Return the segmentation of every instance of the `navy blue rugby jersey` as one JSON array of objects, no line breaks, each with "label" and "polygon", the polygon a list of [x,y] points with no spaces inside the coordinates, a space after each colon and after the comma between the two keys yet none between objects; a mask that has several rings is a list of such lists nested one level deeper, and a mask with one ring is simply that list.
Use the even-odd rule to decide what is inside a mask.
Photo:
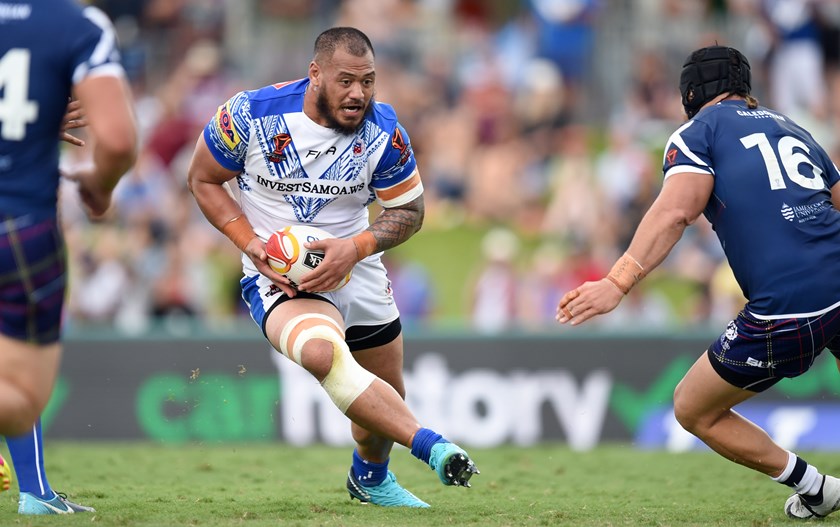
[{"label": "navy blue rugby jersey", "polygon": [[725,101],[703,110],[673,133],[664,150],[664,178],[677,173],[712,174],[715,189],[703,213],[713,227],[748,303],[747,310],[759,319],[775,319],[816,315],[840,304],[840,277],[835,264],[840,261],[840,213],[832,206],[830,188],[840,180],[840,174],[830,158],[809,133],[785,116],[766,108],[749,109],[744,101]]},{"label": "navy blue rugby jersey", "polygon": [[83,7],[70,0],[0,0],[0,214],[19,215],[32,213],[41,216],[55,215],[59,177],[59,131],[73,85],[90,75],[122,75],[113,27],[105,14],[93,7]]}]

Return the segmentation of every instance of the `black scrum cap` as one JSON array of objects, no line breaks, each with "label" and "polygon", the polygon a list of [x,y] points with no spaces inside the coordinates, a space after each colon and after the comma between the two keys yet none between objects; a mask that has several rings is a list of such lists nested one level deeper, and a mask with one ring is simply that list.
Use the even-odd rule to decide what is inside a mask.
[{"label": "black scrum cap", "polygon": [[682,98],[682,104],[688,117],[692,119],[702,106],[722,93],[731,93],[743,96],[749,95],[751,88],[750,66],[746,57],[734,48],[722,46],[710,46],[694,51],[688,58],[683,66],[680,79],[680,90]]}]

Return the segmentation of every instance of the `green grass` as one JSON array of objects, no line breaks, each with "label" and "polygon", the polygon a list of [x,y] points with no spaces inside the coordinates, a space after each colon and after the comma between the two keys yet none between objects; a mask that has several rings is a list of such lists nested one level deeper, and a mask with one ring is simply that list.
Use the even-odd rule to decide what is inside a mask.
[{"label": "green grass", "polygon": [[[348,448],[311,447],[295,448],[282,444],[267,444],[166,446],[143,443],[66,443],[53,441],[47,446],[47,470],[51,484],[77,501],[98,508],[96,514],[58,517],[25,517],[16,515],[16,490],[0,494],[0,526],[173,526],[177,525],[216,526],[465,526],[736,526],[759,527],[796,524],[785,517],[781,507],[788,494],[785,488],[758,474],[728,462],[709,452],[682,454],[640,451],[621,445],[606,446],[587,453],[575,453],[560,445],[521,448],[469,449],[482,473],[474,477],[472,489],[443,487],[433,472],[400,447],[393,453],[391,465],[403,484],[433,506],[426,510],[388,509],[351,502],[343,486],[351,455]],[[827,472],[840,473],[840,455],[814,453],[806,457]],[[819,523],[824,526],[840,525],[840,515]]]}]

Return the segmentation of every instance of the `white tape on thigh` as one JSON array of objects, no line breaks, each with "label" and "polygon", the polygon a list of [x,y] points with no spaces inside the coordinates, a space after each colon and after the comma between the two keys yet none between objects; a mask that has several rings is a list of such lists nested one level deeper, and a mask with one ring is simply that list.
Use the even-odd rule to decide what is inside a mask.
[{"label": "white tape on thigh", "polygon": [[300,351],[303,343],[306,339],[301,340],[299,336],[295,341],[300,343],[300,345],[293,345],[292,350],[288,349],[288,340],[291,333],[301,322],[310,319],[321,319],[329,322],[331,328],[333,325],[337,326],[337,322],[332,318],[328,316],[316,313],[307,313],[291,318],[285,325],[281,333],[279,340],[280,351],[292,360],[302,366],[300,355]]}]

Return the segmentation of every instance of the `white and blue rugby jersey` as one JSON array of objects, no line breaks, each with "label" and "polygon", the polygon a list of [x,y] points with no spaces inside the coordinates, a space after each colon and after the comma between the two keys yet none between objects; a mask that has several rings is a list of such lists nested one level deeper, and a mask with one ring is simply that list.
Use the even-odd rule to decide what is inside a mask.
[{"label": "white and blue rugby jersey", "polygon": [[744,101],[725,101],[703,110],[673,133],[664,150],[664,178],[677,173],[711,174],[714,178],[714,190],[703,213],[713,226],[737,280],[748,302],[747,309],[759,319],[775,319],[818,314],[840,304],[840,275],[834,267],[840,260],[840,213],[832,206],[830,188],[840,180],[840,174],[826,153],[809,133],[785,116],[765,108],[749,109]]},{"label": "white and blue rugby jersey", "polygon": [[59,131],[73,85],[91,75],[122,75],[114,29],[106,15],[94,7],[83,8],[72,0],[0,0],[0,214],[19,215],[37,213],[44,216],[56,214],[57,192],[59,180]]},{"label": "white and blue rugby jersey", "polygon": [[303,113],[304,94],[309,83],[308,79],[268,86],[257,90],[240,92],[221,106],[205,128],[204,139],[218,163],[229,170],[241,172],[237,177],[242,210],[253,226],[256,234],[265,240],[274,231],[290,224],[307,224],[319,227],[338,237],[347,237],[363,231],[369,224],[367,207],[375,199],[386,208],[405,204],[421,196],[423,189],[408,135],[399,123],[392,106],[377,102],[354,135],[345,135],[317,124]]}]

